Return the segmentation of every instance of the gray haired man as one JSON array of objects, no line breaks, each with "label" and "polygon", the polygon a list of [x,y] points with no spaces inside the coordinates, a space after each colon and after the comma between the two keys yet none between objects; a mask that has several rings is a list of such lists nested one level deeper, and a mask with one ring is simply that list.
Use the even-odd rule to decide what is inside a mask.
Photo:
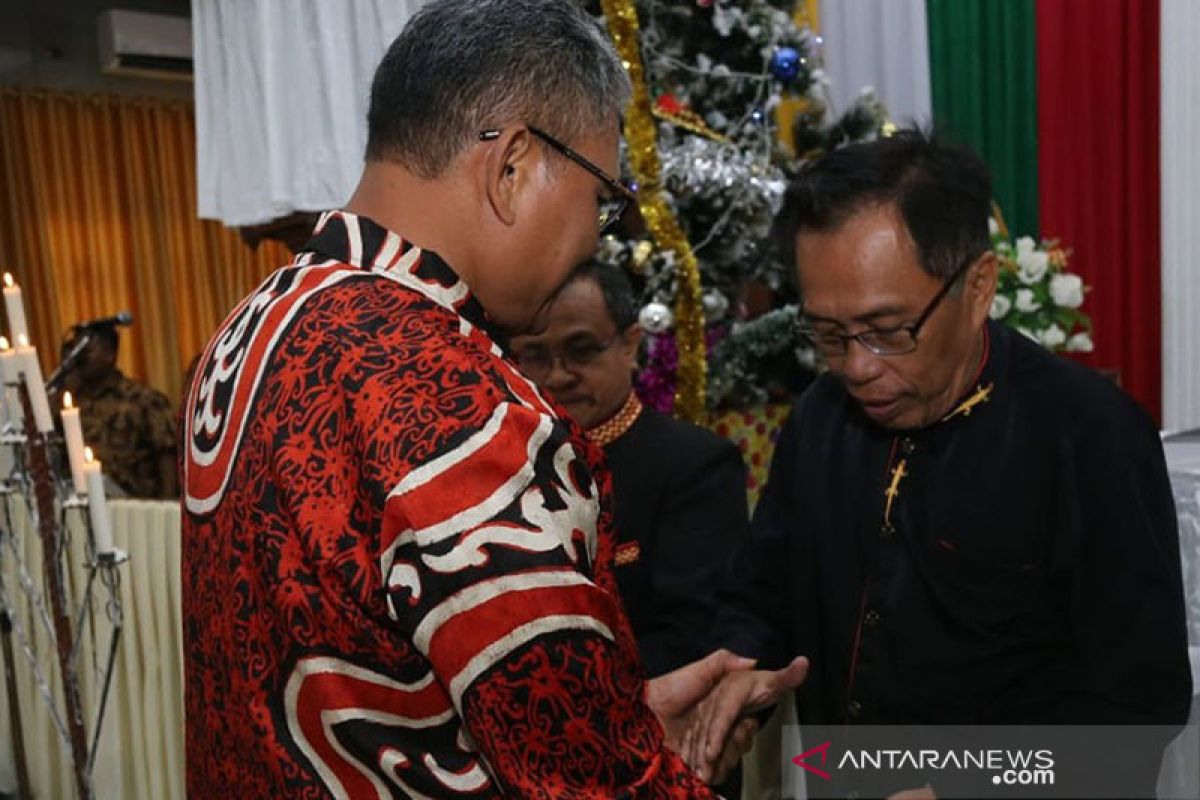
[{"label": "gray haired man", "polygon": [[749,665],[723,651],[646,686],[613,580],[611,514],[601,453],[551,407],[504,353],[507,332],[536,329],[547,302],[632,197],[616,177],[619,114],[630,92],[622,64],[593,22],[567,0],[439,0],[423,7],[388,51],[372,84],[366,166],[347,208],[323,214],[308,245],[240,305],[217,333],[196,370],[185,420],[183,563],[188,792],[195,797],[707,797],[710,793],[665,744],[664,729],[680,731],[685,711],[727,670]]}]

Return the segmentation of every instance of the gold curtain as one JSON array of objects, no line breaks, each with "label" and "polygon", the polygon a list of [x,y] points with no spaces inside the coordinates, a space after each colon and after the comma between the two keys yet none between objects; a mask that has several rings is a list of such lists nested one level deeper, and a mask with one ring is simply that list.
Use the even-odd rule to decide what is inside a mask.
[{"label": "gold curtain", "polygon": [[22,286],[30,332],[46,370],[56,365],[63,332],[73,323],[130,309],[136,321],[123,332],[118,366],[129,375],[145,381],[178,402],[186,367],[234,305],[272,270],[291,259],[284,247],[268,241],[252,252],[234,231],[196,216],[195,118],[190,102],[0,88],[0,269],[11,272]]}]

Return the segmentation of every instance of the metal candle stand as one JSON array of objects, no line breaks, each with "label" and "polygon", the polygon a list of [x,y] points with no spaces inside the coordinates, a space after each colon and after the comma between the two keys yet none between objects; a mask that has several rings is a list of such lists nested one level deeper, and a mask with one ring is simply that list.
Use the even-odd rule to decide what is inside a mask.
[{"label": "metal candle stand", "polygon": [[[0,482],[0,501],[3,505],[3,519],[0,525],[0,631],[19,797],[32,797],[17,688],[18,675],[13,645],[14,639],[31,670],[42,699],[71,760],[78,799],[89,800],[95,796],[92,777],[124,620],[120,591],[120,567],[129,557],[121,549],[97,553],[86,499],[75,494],[70,481],[58,476],[51,453],[62,446],[57,437],[37,432],[28,392],[23,385],[7,386],[9,398],[14,389],[20,400],[20,414],[10,407],[10,423],[0,431],[0,446],[10,447],[15,460],[11,474]],[[104,613],[111,627],[102,668],[93,653],[92,665],[101,688],[92,721],[90,742],[80,690],[80,657],[90,625],[92,637],[101,638],[91,612],[96,592],[103,591]],[[29,573],[16,534],[10,499],[20,496],[42,542],[42,588]],[[87,577],[82,594],[72,606],[66,579],[70,538],[68,515],[78,513],[86,530],[85,546]],[[41,626],[57,657],[45,670],[38,656],[35,639],[22,623],[22,610],[15,605],[5,570],[5,558],[12,558],[19,591],[24,597],[35,627]],[[52,689],[55,670],[62,690],[60,703]],[[24,421],[23,431],[12,421],[21,416]]]}]

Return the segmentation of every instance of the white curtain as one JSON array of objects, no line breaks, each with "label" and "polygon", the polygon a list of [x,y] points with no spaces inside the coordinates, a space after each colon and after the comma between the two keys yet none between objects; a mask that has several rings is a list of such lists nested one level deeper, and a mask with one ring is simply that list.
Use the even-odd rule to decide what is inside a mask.
[{"label": "white curtain", "polygon": [[200,216],[218,219],[230,226],[261,223],[300,210],[320,210],[345,204],[359,176],[366,139],[366,117],[371,77],[384,52],[423,0],[192,0],[198,164],[198,204]]},{"label": "white curtain", "polygon": [[931,117],[931,97],[925,0],[821,0],[820,19],[825,69],[832,82],[830,93],[835,111],[844,112],[865,87],[872,87],[896,124],[902,125],[913,122],[927,124]]},{"label": "white curtain", "polygon": [[1200,125],[1200,52],[1195,43],[1200,31],[1200,4],[1192,0],[1161,0],[1161,154],[1162,258],[1163,424],[1168,431],[1200,427],[1200,226],[1196,225],[1200,219],[1200,153],[1197,149],[1196,132]]}]

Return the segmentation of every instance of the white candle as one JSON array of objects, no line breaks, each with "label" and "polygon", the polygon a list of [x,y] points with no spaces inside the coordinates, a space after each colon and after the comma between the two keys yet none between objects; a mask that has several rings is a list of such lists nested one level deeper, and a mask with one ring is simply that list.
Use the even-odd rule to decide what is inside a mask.
[{"label": "white candle", "polygon": [[5,272],[3,278],[4,283],[3,294],[10,327],[10,331],[13,341],[18,341],[23,337],[28,338],[28,331],[24,311],[21,290],[10,273]]},{"label": "white candle", "polygon": [[16,354],[12,349],[7,338],[0,336],[0,376],[2,376],[4,383],[14,385],[20,382],[20,372],[17,366]]},{"label": "white candle", "polygon": [[102,465],[100,461],[94,459],[91,448],[85,448],[83,470],[85,474],[87,488],[89,515],[92,526],[96,555],[111,554],[114,550],[111,527],[103,481]]},{"label": "white candle", "polygon": [[15,386],[20,382],[20,373],[17,366],[15,353],[10,346],[7,338],[0,335],[0,414],[6,423],[10,421],[14,429],[23,426],[20,404],[17,399]]},{"label": "white candle", "polygon": [[65,391],[61,414],[64,436],[75,493],[80,496],[86,494],[88,490],[84,472],[85,454],[81,425],[80,410],[73,405],[71,393]]},{"label": "white candle", "polygon": [[37,430],[41,433],[50,433],[54,426],[36,349],[28,344],[28,338],[22,335],[17,338],[16,354],[18,367],[23,374],[30,398]]}]

